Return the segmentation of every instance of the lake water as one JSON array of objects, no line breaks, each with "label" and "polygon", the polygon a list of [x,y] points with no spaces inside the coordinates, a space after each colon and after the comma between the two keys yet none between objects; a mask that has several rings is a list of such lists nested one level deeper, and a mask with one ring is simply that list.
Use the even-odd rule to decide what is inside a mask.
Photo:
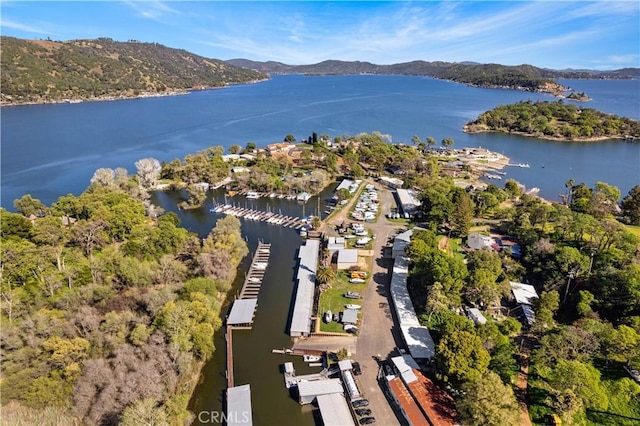
[{"label": "lake water", "polygon": [[[83,192],[96,168],[104,167],[124,167],[134,172],[134,162],[141,158],[152,157],[166,161],[215,145],[227,147],[252,141],[261,146],[282,140],[289,133],[300,139],[308,137],[314,131],[334,136],[376,131],[391,135],[394,142],[409,142],[415,133],[423,139],[431,135],[439,141],[446,137],[454,137],[455,147],[481,146],[504,153],[516,163],[530,163],[531,169],[508,168],[508,175],[531,187],[540,187],[541,195],[555,201],[569,178],[592,185],[598,180],[619,186],[623,194],[640,181],[640,145],[614,141],[599,143],[562,143],[498,134],[467,135],[461,131],[463,125],[484,111],[499,105],[530,99],[554,100],[551,96],[520,91],[472,88],[451,82],[411,76],[278,76],[261,83],[192,93],[180,96],[72,104],[22,106],[1,109],[1,206],[11,208],[14,199],[28,192],[48,205],[63,194]],[[588,93],[594,100],[584,105],[610,113],[640,119],[640,81],[564,80],[564,84]]]}]

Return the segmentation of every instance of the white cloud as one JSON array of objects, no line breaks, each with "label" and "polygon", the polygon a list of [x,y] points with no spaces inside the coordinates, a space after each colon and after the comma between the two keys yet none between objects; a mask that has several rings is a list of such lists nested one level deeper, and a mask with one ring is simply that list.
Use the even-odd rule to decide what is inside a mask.
[{"label": "white cloud", "polygon": [[0,27],[5,28],[9,28],[30,33],[40,34],[52,36],[58,36],[59,34],[53,32],[45,27],[51,26],[46,24],[45,23],[44,27],[30,25],[3,19],[2,19],[0,23]]}]

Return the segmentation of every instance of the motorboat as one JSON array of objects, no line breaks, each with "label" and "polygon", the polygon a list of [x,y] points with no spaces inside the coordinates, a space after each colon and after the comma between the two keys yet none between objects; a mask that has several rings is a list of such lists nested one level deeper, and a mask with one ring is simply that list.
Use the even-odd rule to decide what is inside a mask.
[{"label": "motorboat", "polygon": [[325,323],[331,323],[333,318],[332,317],[332,312],[329,310],[324,313],[324,319]]},{"label": "motorboat", "polygon": [[361,305],[351,304],[347,304],[345,305],[346,309],[356,309],[356,310],[361,308]]},{"label": "motorboat", "polygon": [[309,200],[311,197],[311,195],[309,193],[305,192],[301,192],[296,196],[296,200],[305,202]]},{"label": "motorboat", "polygon": [[349,280],[350,283],[359,284],[364,283],[365,281],[364,279],[358,278],[353,278]]},{"label": "motorboat", "polygon": [[260,196],[257,192],[249,191],[248,193],[247,191],[246,198],[249,199],[256,199],[260,198]]},{"label": "motorboat", "polygon": [[266,262],[254,262],[253,265],[254,268],[259,269],[266,269],[266,268],[268,265],[268,263]]},{"label": "motorboat", "polygon": [[318,355],[303,355],[303,358],[304,362],[310,363],[311,362],[316,362],[321,361],[322,357]]},{"label": "motorboat", "polygon": [[344,297],[354,299],[360,299],[361,297],[360,293],[349,291],[345,293],[344,292]]}]

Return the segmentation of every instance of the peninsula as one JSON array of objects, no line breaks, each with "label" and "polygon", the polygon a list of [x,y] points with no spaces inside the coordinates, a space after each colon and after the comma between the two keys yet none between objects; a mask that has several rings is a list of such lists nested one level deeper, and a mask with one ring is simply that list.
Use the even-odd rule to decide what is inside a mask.
[{"label": "peninsula", "polygon": [[467,123],[462,129],[467,133],[496,132],[518,134],[543,139],[563,141],[596,141],[610,139],[620,139],[635,140],[640,138],[640,122],[629,118],[604,113],[591,108],[583,108],[570,104],[566,104],[561,101],[554,102],[542,101],[535,102],[529,101],[525,101],[507,105],[501,105],[480,115],[477,119]]}]

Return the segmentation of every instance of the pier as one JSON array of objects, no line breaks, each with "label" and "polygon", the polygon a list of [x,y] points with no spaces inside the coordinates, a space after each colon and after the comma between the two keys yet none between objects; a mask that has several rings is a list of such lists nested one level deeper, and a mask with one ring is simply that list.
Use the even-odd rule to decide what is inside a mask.
[{"label": "pier", "polygon": [[230,312],[226,320],[226,358],[227,362],[226,375],[228,388],[234,387],[233,346],[232,336],[234,329],[251,329],[257,307],[257,299],[265,272],[268,265],[271,244],[260,241],[259,242],[248,272],[238,298],[234,302]]},{"label": "pier", "polygon": [[223,205],[218,205],[210,209],[209,212],[231,215],[247,220],[260,221],[285,227],[296,229],[300,229],[307,224],[306,220],[298,217],[294,217],[253,209],[234,206],[230,204],[225,204]]}]

